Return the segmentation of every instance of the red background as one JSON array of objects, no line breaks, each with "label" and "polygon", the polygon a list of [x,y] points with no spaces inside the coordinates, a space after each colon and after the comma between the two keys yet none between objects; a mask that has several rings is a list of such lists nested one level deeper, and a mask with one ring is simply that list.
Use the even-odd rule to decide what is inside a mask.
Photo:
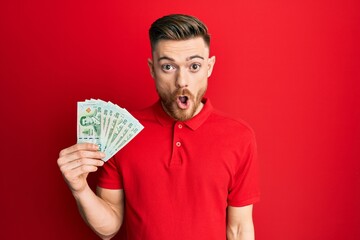
[{"label": "red background", "polygon": [[0,2],[0,56],[2,149],[1,188],[1,239],[97,239],[78,214],[75,203],[60,174],[56,162],[60,150],[76,142],[76,102],[88,98],[99,98],[113,101],[128,109],[142,108],[157,100],[153,82],[148,72],[147,59],[150,55],[147,31],[153,20],[168,13],[184,13],[196,15],[207,24],[213,37],[211,51],[218,59],[209,82],[208,96],[216,107],[238,118],[243,118],[253,127],[257,135],[261,168],[262,200],[254,208],[257,240],[271,240],[360,239],[360,104],[359,96],[360,58],[360,5],[358,0],[290,1],[286,0],[230,1],[122,1],[7,1]]}]

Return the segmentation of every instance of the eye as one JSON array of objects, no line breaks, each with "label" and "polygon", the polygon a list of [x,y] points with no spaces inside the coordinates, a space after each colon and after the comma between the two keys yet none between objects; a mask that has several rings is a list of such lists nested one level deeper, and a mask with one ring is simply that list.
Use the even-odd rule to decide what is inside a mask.
[{"label": "eye", "polygon": [[161,68],[163,71],[168,72],[174,70],[175,68],[173,65],[169,64],[163,64],[161,67]]},{"label": "eye", "polygon": [[201,65],[197,63],[194,63],[190,65],[190,69],[192,72],[196,72],[200,70],[201,66]]}]

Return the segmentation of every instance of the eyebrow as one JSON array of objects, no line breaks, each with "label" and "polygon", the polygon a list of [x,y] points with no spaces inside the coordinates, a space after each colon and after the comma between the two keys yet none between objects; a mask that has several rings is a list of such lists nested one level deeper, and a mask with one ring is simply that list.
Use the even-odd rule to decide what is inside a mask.
[{"label": "eyebrow", "polygon": [[[187,61],[197,58],[199,58],[203,60],[204,60],[204,57],[203,57],[199,55],[192,55],[194,56],[187,57],[186,60]],[[158,63],[159,62],[162,60],[167,60],[175,62],[176,61],[172,58],[165,56],[161,57],[158,59]]]}]

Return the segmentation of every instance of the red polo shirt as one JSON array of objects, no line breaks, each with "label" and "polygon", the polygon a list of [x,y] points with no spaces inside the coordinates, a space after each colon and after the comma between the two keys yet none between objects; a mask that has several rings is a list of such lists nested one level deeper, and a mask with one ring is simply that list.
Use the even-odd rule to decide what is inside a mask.
[{"label": "red polo shirt", "polygon": [[187,240],[196,239],[217,240],[226,239],[226,206],[245,206],[256,202],[259,198],[258,176],[256,156],[256,146],[253,132],[244,122],[226,117],[214,110],[209,100],[203,99],[205,104],[201,112],[193,118],[185,122],[175,121],[164,112],[159,102],[144,110],[132,113],[144,126],[144,130],[138,135],[125,147],[116,154],[114,158],[107,162],[100,171],[98,185],[103,188],[114,189],[124,189],[125,197],[125,217],[127,237],[131,240],[166,240],[170,239]]}]

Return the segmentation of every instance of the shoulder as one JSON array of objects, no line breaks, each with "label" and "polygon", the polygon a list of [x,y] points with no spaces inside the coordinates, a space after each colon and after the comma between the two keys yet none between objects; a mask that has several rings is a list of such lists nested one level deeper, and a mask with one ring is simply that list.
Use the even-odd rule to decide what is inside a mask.
[{"label": "shoulder", "polygon": [[151,120],[155,118],[154,111],[154,106],[155,104],[148,106],[144,108],[135,110],[131,110],[129,111],[131,115],[135,117],[138,120]]},{"label": "shoulder", "polygon": [[247,122],[240,118],[236,118],[227,113],[225,113],[216,109],[214,109],[212,113],[209,117],[209,121],[214,124],[221,124],[222,127],[229,130],[243,133],[244,134],[250,135],[254,135],[254,131],[253,129]]},{"label": "shoulder", "polygon": [[245,147],[251,145],[256,145],[255,133],[253,129],[247,122],[240,118],[236,118],[228,114],[218,110],[214,109],[210,115],[206,124],[207,125],[207,129],[211,135],[223,139],[228,145],[232,145],[236,147],[240,146],[240,145]]}]

